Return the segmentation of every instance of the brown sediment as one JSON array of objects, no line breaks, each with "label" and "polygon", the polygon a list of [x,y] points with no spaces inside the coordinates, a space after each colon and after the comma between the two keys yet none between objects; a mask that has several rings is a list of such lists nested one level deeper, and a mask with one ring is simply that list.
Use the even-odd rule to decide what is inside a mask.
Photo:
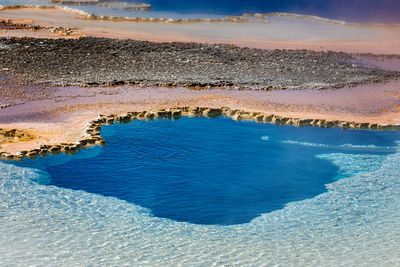
[{"label": "brown sediment", "polygon": [[32,31],[34,32],[45,31],[56,34],[59,36],[67,36],[76,38],[85,36],[83,34],[78,32],[76,29],[77,28],[61,27],[46,26],[36,25],[32,24],[32,21],[28,21],[8,19],[0,19],[0,32],[17,31]]},{"label": "brown sediment", "polygon": [[35,137],[33,134],[22,130],[14,129],[6,130],[8,129],[0,129],[0,146],[1,148],[1,144],[10,143],[22,142],[27,141],[33,140]]}]

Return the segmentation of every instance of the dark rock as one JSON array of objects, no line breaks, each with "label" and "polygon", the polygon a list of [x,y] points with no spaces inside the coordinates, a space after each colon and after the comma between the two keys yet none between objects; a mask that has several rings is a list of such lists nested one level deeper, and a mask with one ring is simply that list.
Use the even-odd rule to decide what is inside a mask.
[{"label": "dark rock", "polygon": [[0,44],[14,49],[0,49],[0,69],[8,69],[8,73],[29,84],[97,86],[114,86],[127,84],[145,86],[182,86],[201,89],[224,88],[255,90],[294,89],[331,89],[354,86],[362,84],[380,82],[400,77],[400,73],[358,66],[353,67],[354,55],[336,52],[316,52],[304,50],[266,50],[247,48],[241,48],[229,45],[212,45],[189,43],[158,43],[130,40],[105,39],[99,38],[61,39],[0,38]]}]

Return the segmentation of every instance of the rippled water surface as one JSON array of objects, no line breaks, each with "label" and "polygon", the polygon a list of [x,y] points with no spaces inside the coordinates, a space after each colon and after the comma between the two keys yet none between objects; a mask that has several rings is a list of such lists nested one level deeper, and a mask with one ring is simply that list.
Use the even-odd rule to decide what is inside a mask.
[{"label": "rippled water surface", "polygon": [[[142,121],[105,127],[103,134],[108,141],[108,145],[92,158],[84,160],[72,158],[63,164],[46,166],[48,162],[55,159],[41,160],[51,178],[50,184],[62,187],[119,198],[149,209],[155,216],[180,221],[203,224],[236,224],[248,222],[261,214],[283,208],[286,203],[313,197],[325,191],[325,184],[331,183],[336,176],[349,176],[349,172],[341,172],[334,163],[332,153],[342,153],[339,157],[352,159],[358,155],[360,162],[367,162],[362,167],[352,166],[355,170],[366,171],[378,164],[385,155],[395,151],[392,133],[364,131],[345,131],[338,129],[279,127],[248,122],[237,123],[229,119],[183,118],[177,121],[166,120]],[[323,146],[300,142],[305,140]]]},{"label": "rippled water surface", "polygon": [[400,240],[399,222],[400,164],[397,142],[400,138],[399,132],[360,131],[335,129],[280,127],[250,122],[236,122],[230,119],[183,118],[176,121],[166,120],[142,121],[103,127],[102,134],[108,142],[106,147],[91,147],[71,156],[59,155],[16,163],[0,162],[0,262],[7,264],[43,264],[47,265],[72,264],[87,265],[101,263],[109,265],[132,264],[156,265],[197,264],[260,265],[277,264],[303,266],[329,264],[337,266],[386,264],[391,265],[400,263],[398,244]]}]

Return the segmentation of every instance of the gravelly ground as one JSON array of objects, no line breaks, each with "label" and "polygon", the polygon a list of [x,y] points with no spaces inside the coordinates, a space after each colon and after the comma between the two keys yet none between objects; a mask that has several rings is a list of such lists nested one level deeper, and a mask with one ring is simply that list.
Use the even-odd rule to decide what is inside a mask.
[{"label": "gravelly ground", "polygon": [[355,64],[353,55],[339,52],[315,52],[303,50],[264,50],[238,47],[227,45],[212,45],[188,43],[157,43],[129,40],[104,39],[100,38],[60,39],[0,38],[0,72],[16,77],[21,81],[28,84],[95,86],[102,85],[137,84],[151,86],[217,87],[247,89],[330,89],[384,81],[400,77],[400,73],[368,68]]}]

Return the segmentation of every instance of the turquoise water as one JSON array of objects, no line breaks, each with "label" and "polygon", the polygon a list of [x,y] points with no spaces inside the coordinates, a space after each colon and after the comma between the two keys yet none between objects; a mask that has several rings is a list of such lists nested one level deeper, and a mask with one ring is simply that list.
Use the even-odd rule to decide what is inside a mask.
[{"label": "turquoise water", "polygon": [[[349,131],[308,127],[300,128],[286,126],[278,127],[271,124],[260,124],[249,122],[236,122],[230,119],[183,118],[178,120],[135,121],[129,124],[121,124],[103,127],[102,134],[108,142],[106,147],[93,149],[97,154],[83,160],[78,158],[62,155],[55,157],[24,162],[23,166],[40,168],[49,174],[49,185],[119,198],[150,210],[154,216],[173,220],[198,224],[213,224],[226,225],[247,223],[261,215],[284,207],[287,203],[314,197],[326,191],[325,185],[338,179],[352,176],[358,173],[378,169],[384,157],[397,149],[394,140],[400,139],[400,135],[395,132]],[[341,169],[334,163],[344,159],[350,164]],[[59,159],[67,160],[58,164]]]},{"label": "turquoise water", "polygon": [[[0,262],[6,266],[44,265],[49,266],[90,266],[95,265],[118,266],[124,265],[137,266],[205,266],[218,265],[241,266],[397,266],[400,261],[400,197],[400,171],[399,132],[345,131],[338,129],[279,127],[248,122],[235,122],[228,119],[193,119],[183,118],[177,121],[137,121],[130,124],[106,126],[102,133],[108,142],[107,146],[85,149],[72,156],[60,155],[19,163],[0,162]],[[153,207],[147,208],[115,194],[125,188],[127,183],[114,176],[114,182],[107,182],[108,188],[94,188],[95,180],[105,180],[140,162],[143,168],[154,171],[155,166],[175,165],[193,159],[183,168],[194,168],[214,154],[214,161],[208,160],[207,165],[225,161],[224,156],[235,159],[231,170],[251,156],[267,174],[271,174],[275,165],[267,162],[260,155],[268,156],[270,162],[274,146],[278,157],[286,162],[284,172],[297,169],[291,163],[318,162],[317,167],[328,166],[326,172],[329,176],[308,182],[315,190],[303,200],[288,202],[282,207],[260,215],[245,223],[225,225],[182,222],[156,215]],[[157,185],[156,192],[172,192],[161,187],[163,179],[147,181],[147,188]],[[121,164],[111,167],[110,162],[95,161],[106,156]],[[232,178],[229,183],[224,183],[229,194],[230,185],[242,181]],[[152,191],[140,184],[140,190],[149,197]],[[235,176],[258,173],[248,169]],[[210,183],[224,181],[224,177],[215,177]],[[321,189],[319,179],[327,179],[327,184]],[[300,188],[294,194],[308,192],[307,188]],[[112,147],[125,146],[119,148],[118,154],[112,152]],[[75,175],[86,173],[86,181]],[[231,156],[227,151],[243,151]],[[151,156],[143,147],[150,146]],[[90,177],[87,173],[95,173],[98,177]],[[178,145],[179,151],[168,144]],[[147,173],[136,171],[145,178]],[[205,188],[191,183],[196,189]],[[310,170],[307,177],[315,177]],[[97,172],[89,163],[96,164]],[[90,188],[100,193],[89,193]],[[122,150],[131,153],[121,155]],[[300,158],[309,154],[312,158]],[[228,172],[231,167],[221,168]],[[246,188],[235,188],[239,192]],[[182,151],[183,145],[189,151]],[[192,151],[205,151],[197,154]]]}]

